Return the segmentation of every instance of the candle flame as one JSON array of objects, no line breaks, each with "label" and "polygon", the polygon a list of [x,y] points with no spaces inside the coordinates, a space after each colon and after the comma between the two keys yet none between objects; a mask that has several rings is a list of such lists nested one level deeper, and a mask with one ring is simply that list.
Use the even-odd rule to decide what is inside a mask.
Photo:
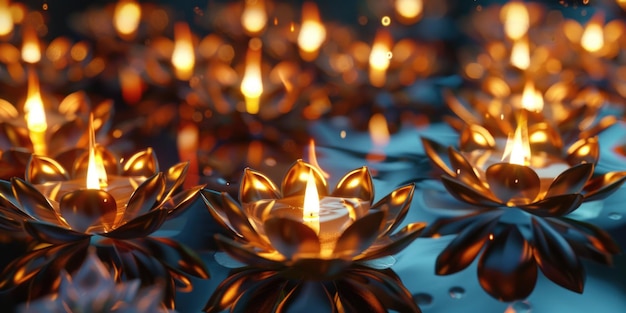
[{"label": "candle flame", "polygon": [[507,37],[515,41],[520,39],[526,35],[528,31],[529,27],[529,13],[527,8],[522,2],[516,1],[512,1],[503,6],[500,12],[500,16],[502,21],[504,25],[504,31]]},{"label": "candle flame", "polygon": [[522,96],[522,107],[528,111],[541,112],[543,109],[544,104],[543,97],[540,91],[536,90],[533,82],[529,80],[525,85]]},{"label": "candle flame", "polygon": [[242,25],[247,32],[254,35],[259,33],[265,28],[267,21],[267,14],[265,10],[265,5],[263,0],[246,0],[244,10],[241,17],[241,21]]},{"label": "candle flame", "polygon": [[313,166],[317,168],[325,178],[329,178],[330,176],[327,172],[323,171],[319,164],[317,160],[315,148],[315,143],[313,139],[312,138],[309,142],[309,152],[308,154],[309,160],[308,162]]},{"label": "candle flame", "polygon": [[39,62],[41,58],[41,52],[38,40],[37,35],[34,29],[30,27],[25,27],[23,30],[23,41],[21,54],[22,58],[25,62],[33,64]]},{"label": "candle flame", "polygon": [[390,64],[390,60],[389,55],[392,42],[391,36],[387,30],[381,30],[377,32],[369,57],[370,71],[369,70],[371,84],[377,87],[381,87],[385,84],[386,78],[386,71]]},{"label": "candle flame", "polygon": [[246,63],[245,70],[241,85],[241,91],[245,98],[246,106],[246,111],[251,114],[256,114],[259,110],[259,106],[260,98],[263,92],[263,88],[261,72],[261,51],[260,46],[255,47],[255,45],[251,44],[248,49],[246,57]]},{"label": "candle flame", "polygon": [[394,6],[396,13],[403,19],[409,21],[415,21],[419,17],[423,10],[423,0],[396,0]]},{"label": "candle flame", "polygon": [[36,74],[30,70],[28,80],[28,89],[27,98],[24,105],[24,112],[30,138],[33,145],[34,154],[45,155],[46,153],[46,148],[45,135],[47,128],[47,122],[43,103],[40,92],[38,80]]},{"label": "candle flame", "polygon": [[104,162],[101,153],[97,152],[96,149],[95,132],[94,128],[93,115],[90,115],[89,128],[89,136],[88,159],[88,164],[86,180],[86,189],[105,189],[107,186],[107,176],[106,171],[104,167]]},{"label": "candle flame", "polygon": [[604,37],[602,25],[602,17],[596,14],[592,19],[586,26],[581,38],[581,46],[589,52],[597,52],[603,48],[604,44]]},{"label": "candle flame", "polygon": [[14,26],[14,22],[9,5],[9,0],[0,0],[0,36],[4,36],[10,34],[13,30]]},{"label": "candle flame", "polygon": [[319,49],[326,37],[326,30],[320,19],[319,11],[317,5],[313,2],[304,2],[302,9],[303,20],[298,38],[298,46],[299,46],[302,58],[307,61],[311,61],[315,59]]},{"label": "candle flame", "polygon": [[319,218],[320,205],[319,196],[315,182],[312,170],[310,170],[308,174],[304,197],[303,212],[303,220],[306,225],[312,228],[315,232],[319,234],[320,227]]},{"label": "candle flame", "polygon": [[521,39],[515,41],[512,48],[510,60],[511,64],[516,67],[522,70],[527,69],[530,65],[530,53],[528,41],[525,39]]},{"label": "candle flame", "polygon": [[195,56],[191,32],[188,25],[182,21],[175,24],[174,32],[175,43],[171,61],[176,71],[177,78],[181,80],[187,80],[192,78],[195,61]]},{"label": "candle flame", "polygon": [[132,0],[121,0],[116,3],[113,21],[115,29],[121,37],[132,37],[138,28],[141,17],[141,7],[136,1]]},{"label": "candle flame", "polygon": [[509,135],[502,158],[503,162],[508,156],[510,164],[525,165],[530,165],[531,151],[528,136],[528,131],[526,118],[523,114],[519,119],[517,127],[513,135]]},{"label": "candle flame", "polygon": [[371,118],[369,122],[369,130],[370,136],[375,147],[383,147],[387,145],[389,141],[390,137],[387,120],[384,115],[380,113],[375,113]]}]

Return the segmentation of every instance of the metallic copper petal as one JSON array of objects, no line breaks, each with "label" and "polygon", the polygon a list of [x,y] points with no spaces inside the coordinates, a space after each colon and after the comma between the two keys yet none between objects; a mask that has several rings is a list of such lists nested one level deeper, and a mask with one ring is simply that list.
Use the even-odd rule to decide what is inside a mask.
[{"label": "metallic copper petal", "polygon": [[[566,231],[561,231],[562,234],[567,235],[569,239],[579,239],[584,241],[588,240],[592,243],[587,247],[593,248],[607,255],[622,253],[622,250],[617,242],[605,231],[589,223],[579,221],[568,218],[561,218],[559,219],[551,218],[546,220],[556,229],[558,226]],[[580,234],[582,234],[584,238],[580,238]]]},{"label": "metallic copper petal", "polygon": [[522,209],[534,215],[545,217],[554,217],[563,216],[573,211],[579,207],[583,200],[583,196],[579,194],[566,194],[543,199],[528,205],[518,206]]},{"label": "metallic copper petal", "polygon": [[101,190],[83,189],[85,190],[77,190],[64,194],[60,200],[59,205],[59,210],[65,221],[69,224],[70,228],[79,232],[86,232],[93,226],[97,226],[98,231],[109,231],[113,228],[117,215],[117,207],[114,199],[110,194],[105,191]]},{"label": "metallic copper petal", "polygon": [[374,187],[370,173],[367,167],[361,167],[350,172],[343,176],[341,180],[337,184],[331,195],[331,196],[347,198],[357,198],[372,203],[374,199]]},{"label": "metallic copper petal", "polygon": [[345,230],[337,240],[337,242],[333,251],[333,255],[339,258],[348,258],[350,259],[359,254],[371,246],[374,241],[378,238],[384,226],[384,221],[386,213],[383,211],[378,211],[369,214],[357,220]]},{"label": "metallic copper petal", "polygon": [[463,155],[458,152],[451,147],[449,147],[448,150],[449,157],[451,164],[451,168],[455,173],[454,177],[459,180],[484,194],[489,193],[489,191],[482,180],[478,176],[476,170]]},{"label": "metallic copper petal", "polygon": [[166,202],[165,202],[160,205],[160,209],[166,210],[169,214],[169,218],[173,218],[181,214],[188,208],[194,204],[201,191],[204,186],[196,186],[178,193],[173,196],[168,198]]},{"label": "metallic copper petal", "polygon": [[445,92],[445,98],[447,106],[460,118],[466,123],[471,124],[481,124],[482,121],[480,116],[478,116],[474,113],[472,109],[470,109],[465,105],[455,96],[450,92]]},{"label": "metallic copper petal", "polygon": [[26,168],[26,181],[33,184],[41,184],[52,181],[64,181],[69,180],[69,173],[57,162],[51,158],[41,156],[33,155],[30,160]]},{"label": "metallic copper petal", "polygon": [[567,241],[548,224],[539,218],[532,218],[534,256],[535,260],[546,277],[557,284],[565,288],[579,293],[583,292],[585,274],[584,269],[577,255]]},{"label": "metallic copper petal", "polygon": [[252,169],[246,168],[244,171],[240,186],[239,197],[240,203],[244,204],[266,199],[276,199],[280,198],[280,192],[274,183],[265,175]]},{"label": "metallic copper petal", "polygon": [[271,255],[276,258],[274,259],[266,258],[267,254],[261,255],[256,252],[255,247],[238,242],[231,239],[220,234],[216,234],[215,239],[219,247],[235,259],[243,263],[253,265],[259,268],[272,268],[276,269],[281,267],[284,259],[282,255],[276,254]]},{"label": "metallic copper petal", "polygon": [[344,308],[345,312],[388,312],[384,306],[372,291],[368,288],[367,284],[363,284],[360,280],[346,279],[342,279],[335,282],[337,290],[338,300],[339,304]]},{"label": "metallic copper petal", "polygon": [[96,133],[106,133],[111,123],[111,118],[114,114],[115,109],[113,100],[104,100],[94,107],[91,111],[93,115],[94,119],[94,123],[96,127]]},{"label": "metallic copper petal", "polygon": [[58,225],[68,225],[60,219],[45,196],[32,186],[23,180],[17,177],[11,179],[11,183],[14,195],[20,204],[20,209],[34,218],[39,220]]},{"label": "metallic copper petal", "polygon": [[265,239],[260,236],[254,226],[250,222],[247,215],[242,210],[239,204],[232,199],[228,194],[222,192],[222,207],[217,209],[223,211],[220,215],[224,214],[227,218],[227,222],[233,230],[243,238],[253,244],[265,247],[269,246],[269,244]]},{"label": "metallic copper petal", "polygon": [[10,211],[21,215],[28,218],[28,214],[20,209],[20,205],[18,201],[13,192],[13,187],[10,181],[0,180],[0,210],[6,211]]},{"label": "metallic copper petal", "polygon": [[529,126],[528,133],[529,143],[532,151],[540,151],[548,154],[549,155],[561,155],[563,146],[563,143],[559,131],[546,122],[542,121]]},{"label": "metallic copper petal", "polygon": [[122,167],[122,176],[143,176],[148,177],[153,175],[159,172],[159,168],[157,159],[155,154],[152,148],[148,148],[145,150],[137,153],[132,156],[125,161]]},{"label": "metallic copper petal", "polygon": [[248,268],[241,270],[237,270],[220,283],[208,301],[203,310],[205,312],[212,312],[219,313],[232,306],[241,295],[246,291],[255,288],[260,283],[272,284],[277,285],[277,276],[278,272],[274,271],[270,271],[254,268]]},{"label": "metallic copper petal", "polygon": [[51,133],[46,144],[50,151],[48,153],[55,156],[60,153],[76,147],[86,147],[85,143],[81,145],[81,141],[86,141],[87,135],[86,129],[88,124],[79,118],[75,118],[62,124],[57,130]]},{"label": "metallic copper petal", "polygon": [[187,172],[189,166],[189,162],[181,162],[171,167],[164,173],[166,194],[164,194],[162,198],[159,199],[160,202],[170,197],[173,193],[177,191],[180,186],[182,186],[185,180]]},{"label": "metallic copper petal", "polygon": [[490,133],[487,129],[480,125],[476,124],[469,124],[468,126],[464,127],[460,134],[460,139],[459,148],[464,151],[470,151],[478,149],[487,150],[493,149],[496,145],[495,137]]},{"label": "metallic copper petal", "polygon": [[455,175],[454,171],[450,169],[449,165],[444,160],[448,160],[448,151],[446,147],[434,141],[424,137],[421,137],[422,145],[426,154],[432,163],[448,175],[454,177]]},{"label": "metallic copper petal", "polygon": [[535,286],[537,278],[537,267],[533,257],[533,253],[532,248],[520,232],[515,226],[509,226],[500,233],[496,235],[493,241],[488,244],[478,263],[478,275],[480,284],[486,292],[500,301],[507,302],[524,299],[528,297],[533,290]]},{"label": "metallic copper petal", "polygon": [[[21,177],[24,175],[26,167],[31,157],[31,152],[23,148],[9,148],[8,150],[4,150],[1,154],[0,161],[0,179],[5,179],[7,180],[14,176]],[[0,145],[1,148],[1,142]]]},{"label": "metallic copper petal", "polygon": [[385,211],[386,215],[383,235],[393,232],[401,223],[404,219],[409,209],[415,189],[415,185],[412,184],[398,188],[380,200],[370,208],[370,212],[377,211]]},{"label": "metallic copper petal", "polygon": [[312,281],[306,280],[301,282],[287,294],[284,297],[276,306],[276,312],[303,312],[310,311],[312,307],[318,312],[333,312],[334,304],[333,298],[323,284],[318,281]]},{"label": "metallic copper petal", "polygon": [[591,179],[585,186],[583,190],[584,194],[584,201],[591,201],[603,199],[619,189],[619,188],[626,180],[626,172],[610,172],[601,176]]},{"label": "metallic copper petal", "polygon": [[231,196],[225,193],[224,195],[220,192],[206,189],[202,189],[200,192],[203,200],[208,210],[215,221],[219,224],[225,229],[229,230],[233,235],[239,237],[243,236],[231,225],[228,217],[224,209],[227,205],[225,203],[225,199]]},{"label": "metallic copper petal", "polygon": [[598,135],[603,131],[610,127],[618,121],[617,117],[612,115],[611,115],[603,117],[600,121],[599,121],[592,127],[584,130],[580,132],[579,137],[580,138],[589,138],[594,137]]},{"label": "metallic copper petal", "polygon": [[599,155],[599,145],[597,137],[592,137],[590,138],[584,138],[577,141],[570,146],[567,151],[567,159],[568,164],[573,165],[581,163],[590,163],[594,164],[598,161]]},{"label": "metallic copper petal", "polygon": [[591,163],[584,163],[582,164],[578,164],[569,168],[556,177],[549,187],[548,191],[544,197],[546,198],[559,195],[580,193],[585,185],[592,176],[594,169],[594,165]]},{"label": "metallic copper petal", "polygon": [[124,239],[145,237],[159,229],[159,228],[167,218],[167,211],[163,210],[153,210],[141,216],[137,217],[109,232],[100,234],[104,236],[117,239]]},{"label": "metallic copper petal", "polygon": [[0,98],[0,120],[5,121],[9,121],[11,120],[19,117],[19,113],[13,104],[6,100]]},{"label": "metallic copper petal", "polygon": [[54,244],[63,244],[74,241],[90,238],[91,236],[87,234],[45,223],[34,221],[24,221],[24,229],[38,241]]},{"label": "metallic copper petal", "polygon": [[273,312],[280,313],[275,309],[281,298],[290,293],[290,290],[295,287],[293,283],[291,284],[287,281],[278,281],[274,283],[269,283],[262,281],[249,289],[244,291],[237,299],[233,305],[230,311],[234,313],[239,312],[243,313],[248,312]]},{"label": "metallic copper petal", "polygon": [[382,243],[375,242],[371,247],[355,258],[355,260],[370,260],[399,253],[421,235],[426,225],[424,222],[415,222],[407,225],[396,233],[384,239],[378,239]]},{"label": "metallic copper petal", "polygon": [[291,167],[285,175],[281,185],[282,197],[288,197],[298,195],[304,195],[309,171],[313,173],[318,191],[318,196],[323,197],[328,195],[328,188],[327,183],[321,172],[318,168],[307,163],[301,160],[297,160]]},{"label": "metallic copper petal", "polygon": [[467,227],[477,222],[482,219],[496,219],[505,213],[505,210],[495,209],[490,208],[488,209],[482,209],[467,215],[449,218],[441,218],[432,223],[426,228],[422,234],[425,237],[430,237],[439,238],[439,237],[458,233]]},{"label": "metallic copper petal", "polygon": [[151,211],[165,192],[165,180],[162,173],[154,175],[143,182],[132,194],[127,203],[127,206],[123,217],[122,222],[127,221]]},{"label": "metallic copper petal", "polygon": [[167,238],[163,238],[145,237],[147,238],[139,239],[134,241],[147,251],[150,255],[171,268],[175,269],[178,271],[204,279],[208,279],[210,276],[208,271],[201,260],[193,251],[174,240]]},{"label": "metallic copper petal", "polygon": [[534,170],[526,166],[508,163],[497,163],[488,167],[485,173],[489,188],[496,197],[509,206],[523,205],[531,203],[536,199],[540,191],[540,179]]},{"label": "metallic copper petal", "polygon": [[301,257],[314,257],[320,254],[320,244],[318,236],[313,229],[300,222],[285,218],[276,217],[265,220],[264,227],[265,233],[270,241],[271,245],[287,259],[292,260]]},{"label": "metallic copper petal", "polygon": [[355,266],[345,273],[350,280],[367,287],[386,308],[398,312],[404,312],[421,313],[420,309],[412,298],[411,294],[403,284],[400,278],[391,270],[376,270],[365,267]]},{"label": "metallic copper petal", "polygon": [[471,186],[459,181],[452,177],[446,175],[442,175],[441,179],[444,186],[450,193],[453,196],[457,199],[461,201],[476,205],[481,205],[492,206],[497,205],[501,203],[501,201],[497,199],[490,193],[481,193],[481,191],[475,189]]},{"label": "metallic copper petal", "polygon": [[4,150],[14,147],[19,147],[26,148],[30,151],[32,151],[32,144],[29,135],[28,129],[24,127],[18,127],[6,122],[0,122],[0,147]]},{"label": "metallic copper petal", "polygon": [[486,219],[480,219],[460,231],[457,237],[453,239],[439,255],[436,261],[435,271],[437,275],[447,275],[456,273],[464,269],[472,263],[476,257],[481,251],[490,234],[493,234],[494,228],[498,224],[498,219],[484,218]]},{"label": "metallic copper petal", "polygon": [[90,106],[90,99],[84,91],[77,91],[68,95],[59,103],[58,108],[59,113],[63,115],[77,115],[77,113],[83,113],[79,115],[89,114]]}]

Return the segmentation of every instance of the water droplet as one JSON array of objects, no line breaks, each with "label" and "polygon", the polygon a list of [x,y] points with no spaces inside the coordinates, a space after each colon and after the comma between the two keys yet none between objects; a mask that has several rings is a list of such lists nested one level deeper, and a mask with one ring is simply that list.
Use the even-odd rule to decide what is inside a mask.
[{"label": "water droplet", "polygon": [[608,218],[612,220],[620,220],[622,217],[623,216],[619,213],[615,212],[612,212],[608,214]]},{"label": "water droplet", "polygon": [[464,297],[465,295],[465,289],[461,287],[456,286],[449,289],[449,294],[451,298],[456,299],[460,299]]},{"label": "water droplet", "polygon": [[512,304],[512,309],[513,309],[515,313],[530,313],[532,308],[530,302],[526,301],[518,301]]},{"label": "water droplet", "polygon": [[417,293],[412,296],[414,302],[420,306],[426,306],[431,304],[433,300],[433,299],[432,295],[425,293]]}]

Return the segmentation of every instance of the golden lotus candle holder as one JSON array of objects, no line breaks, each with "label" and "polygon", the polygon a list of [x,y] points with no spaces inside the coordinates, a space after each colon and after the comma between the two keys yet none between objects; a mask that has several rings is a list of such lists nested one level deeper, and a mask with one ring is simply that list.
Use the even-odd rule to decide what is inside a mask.
[{"label": "golden lotus candle holder", "polygon": [[[276,272],[282,277],[295,281],[337,281],[349,273],[353,266],[397,253],[418,237],[425,223],[412,223],[393,233],[407,213],[413,194],[414,186],[410,185],[399,188],[373,205],[374,191],[369,171],[364,167],[348,173],[341,179],[333,191],[329,192],[326,181],[319,168],[298,160],[285,174],[280,189],[263,174],[250,169],[245,169],[241,183],[238,203],[227,194],[205,189],[202,193],[204,201],[215,220],[231,233],[231,237],[216,235],[217,244],[234,258],[253,267]],[[328,305],[337,309],[337,303],[330,301]],[[342,295],[334,292],[333,297]]]},{"label": "golden lotus candle holder", "polygon": [[21,297],[35,298],[55,290],[59,287],[59,272],[63,269],[73,273],[81,263],[90,247],[94,247],[101,260],[114,271],[116,281],[138,279],[146,285],[162,279],[166,283],[165,305],[172,309],[175,286],[190,290],[192,285],[187,275],[208,278],[208,273],[201,261],[191,252],[174,240],[150,236],[167,220],[188,207],[197,197],[200,187],[191,188],[177,193],[185,178],[187,164],[182,163],[175,165],[164,172],[160,172],[156,158],[151,149],[135,154],[121,163],[105,148],[95,145],[94,133],[91,127],[89,150],[79,149],[64,154],[62,160],[33,155],[27,166],[26,180],[16,177],[8,181],[0,181],[0,198],[2,203],[0,223],[4,229],[11,229],[16,233],[26,232],[37,244],[30,252],[14,261],[3,270],[0,286],[3,290],[16,289]]}]

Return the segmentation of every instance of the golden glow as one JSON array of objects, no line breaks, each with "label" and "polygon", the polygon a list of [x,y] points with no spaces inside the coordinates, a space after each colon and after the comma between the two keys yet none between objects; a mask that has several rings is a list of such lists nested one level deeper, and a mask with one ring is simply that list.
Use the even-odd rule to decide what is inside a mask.
[{"label": "golden glow", "polygon": [[624,10],[626,10],[626,0],[616,0],[616,3]]},{"label": "golden glow", "polygon": [[538,112],[542,112],[544,104],[543,97],[540,91],[536,90],[532,81],[528,80],[525,85],[522,96],[522,100],[521,100],[523,108],[529,111]]},{"label": "golden glow", "polygon": [[415,21],[421,14],[423,10],[423,0],[396,0],[394,5],[396,13],[403,19],[410,21]]},{"label": "golden glow", "polygon": [[315,147],[315,143],[313,139],[312,138],[309,142],[309,152],[308,150],[309,163],[320,171],[325,178],[329,178],[330,176],[328,173],[322,170],[317,160]]},{"label": "golden glow", "polygon": [[512,65],[522,70],[527,69],[530,65],[530,54],[528,41],[525,39],[521,39],[514,42],[511,53],[510,61]]},{"label": "golden glow", "polygon": [[369,122],[369,130],[370,136],[375,147],[383,147],[387,145],[389,141],[390,137],[387,120],[384,115],[380,113],[375,113],[371,118]]},{"label": "golden glow", "polygon": [[303,220],[304,224],[308,226],[314,230],[318,235],[320,230],[320,223],[319,219],[320,205],[319,196],[315,182],[312,170],[310,170],[308,174],[305,192],[304,196],[303,213]]},{"label": "golden glow", "polygon": [[527,122],[525,117],[523,114],[519,119],[517,127],[513,135],[509,135],[502,158],[503,162],[507,157],[509,158],[508,162],[512,164],[525,165],[530,165],[531,151],[528,136]]},{"label": "golden glow", "polygon": [[40,61],[41,57],[41,52],[37,35],[34,29],[26,26],[23,30],[23,39],[21,55],[24,62],[31,63],[36,63]]},{"label": "golden glow", "polygon": [[13,31],[14,23],[10,8],[9,7],[9,0],[0,0],[0,36],[4,36],[9,34]]},{"label": "golden glow", "polygon": [[504,31],[508,38],[515,41],[520,39],[524,37],[527,33],[529,28],[529,14],[528,10],[525,5],[521,2],[517,1],[511,1],[502,7],[500,14],[501,19],[504,25]]},{"label": "golden glow", "polygon": [[101,154],[96,151],[95,131],[93,124],[93,115],[90,115],[89,130],[88,165],[86,179],[86,189],[106,189],[107,185],[107,176],[106,171],[104,167],[104,162]]},{"label": "golden glow", "polygon": [[191,32],[187,24],[183,22],[179,22],[175,24],[174,33],[175,43],[171,60],[176,72],[176,77],[181,80],[188,80],[192,77],[195,63],[195,54]]},{"label": "golden glow", "polygon": [[386,71],[390,64],[389,54],[392,43],[392,38],[388,31],[384,30],[380,30],[376,35],[369,57],[370,72],[369,70],[370,81],[373,86],[382,87],[386,81]]},{"label": "golden glow", "polygon": [[251,44],[248,49],[246,57],[246,62],[244,75],[241,84],[241,91],[245,98],[246,106],[246,111],[251,114],[256,114],[259,110],[259,106],[260,98],[263,92],[263,88],[261,72],[261,52],[260,45]]},{"label": "golden glow", "polygon": [[257,34],[261,32],[265,27],[267,22],[267,14],[265,8],[264,0],[246,0],[244,10],[241,17],[241,21],[242,25],[247,32],[251,34]]},{"label": "golden glow", "polygon": [[132,37],[138,28],[141,17],[141,8],[139,4],[133,0],[120,0],[116,5],[113,20],[114,26],[116,30],[121,37]]},{"label": "golden glow", "polygon": [[27,98],[24,105],[24,113],[31,141],[33,145],[34,154],[45,155],[46,153],[46,148],[45,135],[47,128],[47,122],[43,103],[40,92],[38,80],[36,74],[32,71],[30,71],[28,81],[28,91]]},{"label": "golden glow", "polygon": [[326,38],[326,30],[320,19],[318,7],[314,2],[304,2],[302,9],[302,13],[303,19],[299,35],[297,39],[301,57],[307,61],[311,61],[316,58],[320,47]]},{"label": "golden glow", "polygon": [[604,45],[604,34],[602,24],[602,19],[598,16],[594,16],[584,29],[581,39],[581,46],[586,50],[590,52],[598,52]]}]

